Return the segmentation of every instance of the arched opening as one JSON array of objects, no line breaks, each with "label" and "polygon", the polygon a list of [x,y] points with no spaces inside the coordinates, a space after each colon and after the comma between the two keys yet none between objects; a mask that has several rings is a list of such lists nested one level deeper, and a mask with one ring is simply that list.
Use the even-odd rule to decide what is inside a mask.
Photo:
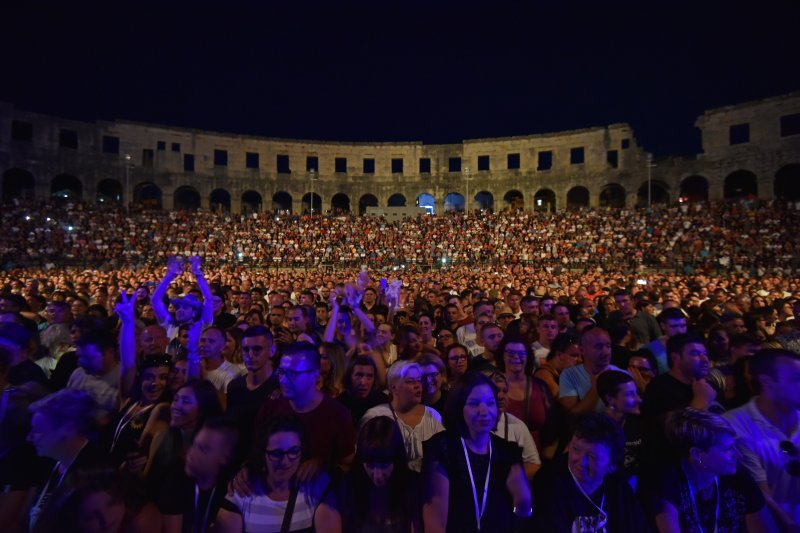
[{"label": "arched opening", "polygon": [[283,191],[281,191],[274,194],[272,198],[272,209],[275,214],[288,213],[292,213],[292,206],[293,200],[291,195]]},{"label": "arched opening", "polygon": [[708,192],[709,186],[708,181],[705,177],[698,175],[693,175],[682,180],[680,188],[680,193],[681,201],[690,202],[699,202],[708,200]]},{"label": "arched opening", "polygon": [[177,188],[173,196],[174,210],[196,210],[200,208],[201,204],[201,197],[198,191],[194,187],[188,186],[184,186]]},{"label": "arched opening", "polygon": [[376,196],[372,194],[364,194],[359,200],[359,215],[362,215],[366,213],[368,207],[377,207],[379,204],[378,200]]},{"label": "arched opening", "polygon": [[473,207],[478,209],[483,210],[493,211],[494,207],[494,199],[493,194],[487,191],[480,191],[475,195]]},{"label": "arched opening", "polygon": [[306,193],[301,200],[303,213],[311,214],[312,212],[316,215],[323,214],[323,209],[321,196],[316,193]]},{"label": "arched opening", "polygon": [[387,205],[390,207],[406,207],[406,197],[402,194],[396,193],[388,198]]},{"label": "arched opening", "polygon": [[724,199],[731,199],[753,198],[758,196],[757,180],[756,175],[749,171],[745,170],[739,170],[732,173],[725,178],[724,187]]},{"label": "arched opening", "polygon": [[538,212],[555,212],[556,208],[556,195],[551,189],[540,189],[534,196],[534,210]]},{"label": "arched opening", "polygon": [[[661,180],[651,180],[650,185],[650,204],[668,204],[670,200],[669,190],[669,186]],[[642,207],[648,207],[648,183],[644,182],[637,191],[637,206]]]},{"label": "arched opening", "polygon": [[464,211],[465,207],[464,196],[459,193],[449,193],[445,198],[444,208],[444,212],[455,211]]},{"label": "arched opening", "polygon": [[2,188],[2,200],[6,203],[15,199],[26,200],[32,200],[35,196],[35,180],[33,176],[30,172],[16,168],[12,168],[3,173]]},{"label": "arched opening", "polygon": [[774,185],[774,198],[792,201],[800,200],[800,164],[790,164],[779,169],[775,176]]},{"label": "arched opening", "polygon": [[620,185],[616,183],[611,183],[606,185],[605,185],[601,191],[599,201],[601,207],[621,208],[625,207],[626,201],[626,190]]},{"label": "arched opening", "polygon": [[577,210],[584,207],[589,207],[590,197],[589,191],[586,187],[580,186],[575,186],[568,191],[567,196],[567,210]]},{"label": "arched opening", "polygon": [[121,204],[123,201],[123,188],[121,183],[116,179],[102,179],[96,186],[96,202],[99,204]]},{"label": "arched opening", "polygon": [[428,214],[435,214],[435,200],[434,196],[428,193],[423,193],[418,196],[416,201],[416,205],[425,209]]},{"label": "arched opening", "polygon": [[260,193],[252,190],[248,190],[243,193],[241,199],[241,206],[242,214],[246,215],[256,213],[260,213],[262,209],[262,197]]},{"label": "arched opening", "polygon": [[212,212],[220,212],[229,213],[231,208],[231,195],[227,190],[220,188],[212,191],[209,197],[209,206]]},{"label": "arched opening", "polygon": [[153,183],[147,182],[138,184],[134,189],[133,194],[134,203],[141,205],[144,209],[162,209],[162,190],[156,185]]},{"label": "arched opening", "polygon": [[509,209],[513,211],[520,211],[524,210],[524,196],[520,191],[516,190],[510,190],[503,195],[504,209]]},{"label": "arched opening", "polygon": [[331,208],[333,214],[344,214],[350,212],[350,199],[346,194],[342,193],[338,193],[333,196],[331,200]]},{"label": "arched opening", "polygon": [[51,197],[59,200],[72,202],[81,200],[83,186],[81,181],[75,176],[66,174],[62,174],[55,177],[51,182]]}]

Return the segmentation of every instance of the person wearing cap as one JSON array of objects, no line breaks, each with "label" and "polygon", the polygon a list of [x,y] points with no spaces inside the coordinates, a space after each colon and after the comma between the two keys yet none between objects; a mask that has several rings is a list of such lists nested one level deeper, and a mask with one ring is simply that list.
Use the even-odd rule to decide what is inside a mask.
[{"label": "person wearing cap", "polygon": [[516,318],[514,313],[511,308],[507,304],[502,304],[496,309],[497,315],[497,322],[504,331],[506,331],[509,324]]},{"label": "person wearing cap", "polygon": [[203,327],[212,324],[214,320],[213,298],[208,284],[201,269],[199,257],[193,257],[189,259],[195,277],[204,299],[202,305],[194,294],[190,294],[170,300],[174,311],[174,317],[164,304],[164,298],[170,285],[182,272],[183,263],[178,259],[173,257],[168,260],[167,267],[167,272],[164,278],[153,293],[151,301],[159,325],[165,328],[170,339],[177,337],[179,326],[183,324],[191,324],[201,319]]}]

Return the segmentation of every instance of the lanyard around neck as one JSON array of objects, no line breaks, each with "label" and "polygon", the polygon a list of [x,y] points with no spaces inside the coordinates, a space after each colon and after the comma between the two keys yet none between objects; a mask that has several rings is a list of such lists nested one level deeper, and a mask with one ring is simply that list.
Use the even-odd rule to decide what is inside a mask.
[{"label": "lanyard around neck", "polygon": [[[699,518],[699,517],[695,495],[689,475],[684,465],[682,465],[682,468],[687,481],[687,485],[693,513],[698,527],[701,533],[703,533],[704,529]],[[716,496],[715,517],[713,532],[717,533],[719,524],[720,504],[720,493],[718,481],[718,477],[715,476],[714,480]]]},{"label": "lanyard around neck", "polygon": [[599,507],[590,496],[586,492],[578,481],[568,464],[568,470],[576,486],[582,494],[589,502],[601,515],[600,523],[596,526],[596,531],[603,531],[608,520],[608,515],[604,510],[605,496],[605,492],[604,490]]},{"label": "lanyard around neck", "polygon": [[479,532],[481,529],[481,520],[486,508],[488,491],[488,487],[491,469],[492,450],[491,437],[489,439],[488,450],[489,448],[489,461],[483,491],[482,503],[479,508],[478,502],[477,489],[475,483],[468,452],[467,449],[464,438],[462,436],[461,440],[471,484],[475,509],[477,529]]},{"label": "lanyard around neck", "polygon": [[[198,525],[197,531],[202,532],[206,530],[208,523],[208,518],[215,494],[217,486],[214,486],[209,497],[203,517],[203,521]],[[200,491],[199,486],[195,484],[194,516],[195,520],[199,515],[198,510],[199,500],[199,495]]]}]

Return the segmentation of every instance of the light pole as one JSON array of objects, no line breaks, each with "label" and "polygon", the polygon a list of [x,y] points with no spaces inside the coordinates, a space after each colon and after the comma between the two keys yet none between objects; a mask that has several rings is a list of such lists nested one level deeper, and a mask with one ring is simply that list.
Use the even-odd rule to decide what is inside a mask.
[{"label": "light pole", "polygon": [[319,179],[316,171],[313,168],[309,170],[309,178],[311,183],[310,206],[310,214],[313,218],[314,210],[314,182]]},{"label": "light pole", "polygon": [[648,200],[647,204],[649,209],[651,207],[652,193],[652,182],[651,178],[652,160],[652,154],[647,152],[646,157],[646,161],[648,172]]},{"label": "light pole", "polygon": [[126,212],[129,213],[131,201],[129,196],[130,192],[130,169],[132,157],[130,154],[125,154],[124,157],[125,162],[126,178],[125,191],[124,200],[126,208]]},{"label": "light pole", "polygon": [[470,201],[469,184],[471,180],[470,171],[470,167],[464,167],[464,179],[466,183],[465,211],[466,215],[469,213]]}]

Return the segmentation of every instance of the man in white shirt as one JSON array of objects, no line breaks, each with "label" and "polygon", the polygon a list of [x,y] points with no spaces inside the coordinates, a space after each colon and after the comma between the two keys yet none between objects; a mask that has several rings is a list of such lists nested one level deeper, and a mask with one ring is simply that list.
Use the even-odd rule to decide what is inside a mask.
[{"label": "man in white shirt", "polygon": [[742,455],[740,463],[750,474],[763,493],[769,507],[781,530],[796,531],[800,525],[800,355],[782,349],[769,349],[758,352],[750,361],[750,373],[760,385],[761,393],[745,405],[723,415],[730,422],[737,434],[737,447]]},{"label": "man in white shirt", "polygon": [[245,374],[241,368],[225,360],[222,353],[226,342],[226,333],[214,325],[205,329],[200,336],[199,347],[199,353],[203,363],[204,374],[204,378],[212,383],[219,392],[226,394],[229,383],[238,377]]}]

